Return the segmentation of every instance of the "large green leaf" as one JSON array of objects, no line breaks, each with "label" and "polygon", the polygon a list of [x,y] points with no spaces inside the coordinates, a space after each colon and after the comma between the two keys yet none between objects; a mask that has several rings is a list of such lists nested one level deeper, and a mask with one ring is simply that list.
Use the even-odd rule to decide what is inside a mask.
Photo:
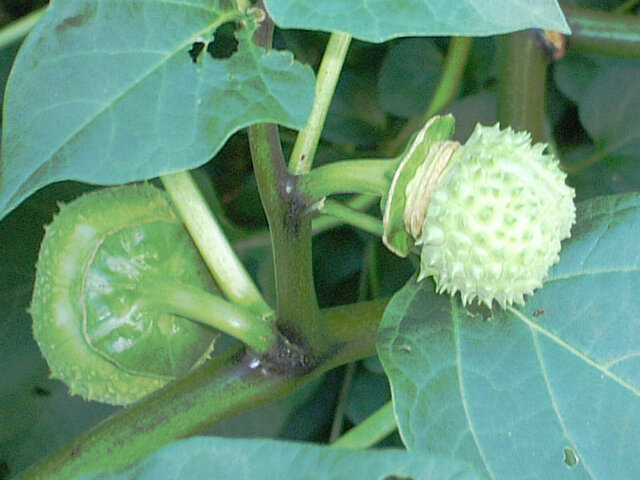
[{"label": "large green leaf", "polygon": [[425,111],[436,89],[443,67],[443,56],[431,38],[409,38],[397,42],[390,47],[381,65],[378,77],[378,94],[381,106],[386,112],[399,117],[407,118]]},{"label": "large green leaf", "polygon": [[494,479],[548,478],[557,479],[636,479],[640,470],[640,312],[637,301],[640,297],[640,195],[628,194],[594,199],[580,204],[572,238],[564,246],[559,264],[552,269],[544,287],[529,298],[523,308],[496,309],[487,320],[480,309],[473,314],[462,307],[457,297],[435,294],[432,282],[410,283],[394,297],[383,317],[378,343],[380,357],[391,381],[397,419],[403,440],[411,451],[447,453],[472,462]]},{"label": "large green leaf", "polygon": [[574,54],[566,57],[554,67],[554,78],[559,89],[568,97],[578,105],[581,122],[597,147],[595,154],[599,158],[622,156],[638,157],[640,146],[640,67],[635,60],[580,55]]},{"label": "large green leaf", "polygon": [[535,2],[524,0],[384,0],[266,0],[267,9],[278,25],[284,28],[298,28],[329,31],[337,30],[346,32],[359,39],[374,42],[381,42],[395,37],[408,36],[444,36],[455,35],[486,36],[529,28],[548,28],[566,33],[570,31],[556,0],[539,0]]},{"label": "large green leaf", "polygon": [[304,479],[309,480],[339,479],[352,480],[388,479],[443,480],[449,479],[462,480],[472,480],[481,478],[464,463],[446,457],[432,456],[416,456],[400,450],[372,451],[359,451],[267,440],[236,440],[208,437],[197,437],[188,440],[177,442],[165,447],[133,466],[119,473],[93,475],[81,478],[88,480],[144,480],[148,479],[179,480],[207,479],[260,480]]},{"label": "large green leaf", "polygon": [[[290,53],[264,50],[255,46],[250,39],[257,26],[257,19],[225,6],[232,2],[205,0],[67,0],[54,2],[25,42],[15,63],[6,91],[0,174],[0,216],[13,208],[28,195],[45,184],[64,179],[106,184],[122,183],[198,166],[209,160],[234,131],[256,122],[275,122],[297,129],[304,125],[314,98],[314,77],[311,69],[296,62]],[[209,44],[218,28],[228,22],[236,22],[237,53],[228,58],[215,58],[205,50],[197,56],[190,52],[194,43]]]},{"label": "large green leaf", "polygon": [[628,155],[637,157],[640,150],[640,65],[636,62],[619,63],[605,66],[596,73],[579,99],[580,120],[601,151],[600,156],[617,155]]}]

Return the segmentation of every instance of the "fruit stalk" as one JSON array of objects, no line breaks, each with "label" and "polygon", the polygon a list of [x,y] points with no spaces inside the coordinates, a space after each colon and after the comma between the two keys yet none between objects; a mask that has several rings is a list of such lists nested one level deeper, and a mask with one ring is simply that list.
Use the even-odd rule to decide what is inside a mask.
[{"label": "fruit stalk", "polygon": [[139,306],[146,310],[178,315],[203,324],[225,333],[241,341],[257,354],[265,354],[275,347],[278,340],[274,326],[255,314],[218,296],[203,290],[183,285],[156,283],[141,287]]},{"label": "fruit stalk", "polygon": [[268,318],[273,316],[273,310],[266,302],[250,276],[236,255],[191,176],[188,172],[181,172],[161,177],[164,186],[171,197],[176,208],[179,212],[192,238],[220,288],[231,301],[261,316]]}]

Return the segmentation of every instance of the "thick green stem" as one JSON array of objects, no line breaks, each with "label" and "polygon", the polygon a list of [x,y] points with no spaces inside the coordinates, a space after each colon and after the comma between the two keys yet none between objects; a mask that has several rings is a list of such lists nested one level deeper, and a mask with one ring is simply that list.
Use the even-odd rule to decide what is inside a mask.
[{"label": "thick green stem", "polygon": [[375,339],[378,325],[388,299],[342,306],[322,311],[321,319],[326,332],[333,344],[330,355],[312,367],[296,364],[294,359],[288,357],[256,359],[253,355],[245,355],[242,349],[234,349],[220,354],[184,378],[171,383],[164,388],[127,407],[72,441],[54,454],[24,471],[18,478],[22,480],[69,480],[78,475],[101,471],[113,471],[138,460],[169,443],[203,431],[219,421],[258,406],[266,404],[301,387],[329,369],[367,357],[375,354]]},{"label": "thick green stem", "polygon": [[390,186],[396,168],[399,163],[398,159],[368,159],[364,160],[350,160],[331,163],[315,169],[305,176],[300,178],[300,190],[307,195],[310,203],[314,203],[329,195],[340,193],[352,193],[369,194],[381,196],[386,194]]},{"label": "thick green stem", "polygon": [[241,341],[257,353],[266,354],[277,346],[277,335],[273,326],[254,313],[229,302],[218,296],[203,290],[184,285],[155,283],[152,287],[145,290],[140,300],[140,305],[144,308],[151,308],[157,311],[178,315],[205,324],[223,332]]},{"label": "thick green stem", "polygon": [[213,216],[207,204],[192,178],[188,172],[180,172],[174,174],[161,177],[163,184],[170,195],[176,208],[180,213],[187,228],[207,265],[211,271],[219,287],[229,299],[253,312],[266,318],[272,316],[273,311],[264,299],[246,270],[235,254],[225,235]]},{"label": "thick green stem", "polygon": [[421,115],[411,118],[405,125],[401,131],[385,149],[390,156],[396,155],[402,151],[405,147],[412,135],[417,131],[434,115],[447,105],[456,97],[464,71],[466,67],[473,40],[471,37],[452,37],[445,62],[444,69],[435,93],[425,112]]},{"label": "thick green stem", "polygon": [[300,132],[291,155],[289,166],[290,171],[295,174],[303,174],[308,172],[311,168],[313,160],[330,105],[348,49],[351,39],[350,35],[340,32],[333,32],[328,43],[318,72],[314,103],[310,116],[304,129]]},{"label": "thick green stem", "polygon": [[186,378],[172,383],[165,388],[122,410],[71,442],[46,460],[28,469],[19,479],[69,480],[79,475],[94,472],[112,471],[138,460],[169,442],[197,433],[226,418],[277,398],[306,383],[312,377],[298,378],[271,373],[266,376],[262,368],[254,368],[250,357],[243,358],[237,350],[207,363]]},{"label": "thick green stem", "polygon": [[497,52],[499,72],[498,81],[498,118],[503,128],[509,126],[517,130],[526,130],[531,132],[534,141],[545,141],[545,87],[547,63],[547,57],[540,43],[531,31],[522,31],[498,37],[498,48]]},{"label": "thick green stem", "polygon": [[340,306],[322,310],[321,321],[333,344],[331,349],[332,355],[327,359],[326,370],[376,355],[375,345],[378,326],[389,299],[384,297],[375,300]]},{"label": "thick green stem", "polygon": [[[308,212],[308,206],[298,191],[297,178],[289,172],[285,163],[277,126],[272,124],[261,124],[249,127],[248,134],[254,171],[262,203],[269,226],[273,250],[277,299],[277,324],[279,329],[292,341],[307,350],[307,354],[313,356],[323,351],[327,340],[326,335],[318,321],[319,313],[313,279],[311,240],[311,217]],[[254,35],[254,43],[270,49],[274,25],[268,16]],[[257,7],[263,3],[258,1]]]},{"label": "thick green stem", "polygon": [[572,31],[572,36],[568,38],[568,45],[571,50],[581,53],[591,53],[630,58],[640,58],[640,17],[633,15],[624,15],[572,6],[564,5],[563,10]]},{"label": "thick green stem", "polygon": [[330,200],[326,200],[320,211],[323,215],[330,216],[340,220],[347,224],[368,232],[379,237],[383,237],[384,228],[381,220],[362,212],[356,210],[338,202]]},{"label": "thick green stem", "polygon": [[306,211],[308,206],[298,192],[297,179],[286,170],[276,125],[257,125],[249,128],[249,139],[255,174],[262,202],[269,225],[274,257],[276,291],[278,300],[277,316],[278,328],[295,343],[300,343],[317,351],[321,350],[326,338],[317,321],[318,309],[313,279],[311,248],[311,220]]},{"label": "thick green stem", "polygon": [[393,403],[389,401],[368,418],[339,438],[333,445],[337,447],[355,449],[366,449],[375,445],[397,429],[397,425],[393,408]]}]

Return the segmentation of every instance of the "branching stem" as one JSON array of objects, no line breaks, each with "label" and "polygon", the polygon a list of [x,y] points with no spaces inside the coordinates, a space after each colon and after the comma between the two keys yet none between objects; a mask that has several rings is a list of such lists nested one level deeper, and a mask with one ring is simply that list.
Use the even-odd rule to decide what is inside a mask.
[{"label": "branching stem", "polygon": [[225,235],[212,214],[207,204],[192,178],[188,172],[180,172],[174,174],[161,177],[164,186],[171,197],[198,249],[221,289],[230,300],[254,313],[267,318],[273,316],[273,310],[266,302],[250,276],[235,254]]},{"label": "branching stem", "polygon": [[350,43],[352,36],[341,32],[333,32],[327,45],[318,73],[314,103],[310,116],[304,129],[300,132],[291,155],[289,166],[290,171],[295,174],[304,174],[311,169],[312,164],[329,108]]},{"label": "branching stem", "polygon": [[287,369],[283,371],[267,364],[256,366],[251,356],[243,356],[242,350],[234,349],[219,354],[183,379],[172,382],[164,388],[125,408],[76,438],[49,457],[33,465],[17,477],[21,480],[66,480],[86,473],[114,471],[140,459],[164,445],[197,433],[226,418],[270,402],[299,388],[329,369],[367,357],[375,354],[375,339],[378,325],[388,299],[346,305],[322,311],[321,319],[327,336],[335,341],[335,348],[326,361],[304,375],[291,375]]},{"label": "branching stem", "polygon": [[336,201],[330,200],[326,200],[319,212],[323,214],[340,220],[347,224],[368,232],[379,237],[382,237],[384,230],[382,222],[380,219],[354,209]]},{"label": "branching stem", "polygon": [[[299,191],[298,178],[290,173],[285,163],[277,126],[272,124],[262,124],[249,127],[249,141],[254,171],[263,207],[268,221],[273,251],[277,300],[277,326],[287,338],[305,350],[309,356],[323,355],[328,345],[328,339],[319,320],[319,312],[313,278],[311,239],[311,216],[308,211],[308,206]],[[265,48],[271,47],[274,24],[268,16],[262,23],[254,35],[254,42]],[[263,2],[258,2],[256,6],[261,7]]]},{"label": "branching stem", "polygon": [[374,413],[361,423],[347,432],[336,441],[332,446],[353,449],[366,449],[373,446],[395,431],[397,427],[393,406],[391,401],[389,401]]},{"label": "branching stem", "polygon": [[154,283],[151,288],[144,290],[139,301],[140,307],[182,316],[217,329],[241,341],[252,350],[259,354],[265,355],[277,345],[277,336],[273,325],[264,321],[261,317],[218,296],[203,290],[184,285]]},{"label": "branching stem", "polygon": [[389,188],[395,171],[399,163],[399,159],[361,159],[342,161],[331,163],[312,170],[310,173],[300,178],[300,190],[308,196],[308,200],[312,204],[329,195],[340,193],[352,193],[369,194],[379,196],[385,195]]}]

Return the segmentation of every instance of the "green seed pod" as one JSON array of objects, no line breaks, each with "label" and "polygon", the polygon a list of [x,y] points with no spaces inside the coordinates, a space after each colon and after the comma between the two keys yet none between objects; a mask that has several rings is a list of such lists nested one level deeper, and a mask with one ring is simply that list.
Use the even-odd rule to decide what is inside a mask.
[{"label": "green seed pod", "polygon": [[[421,234],[416,243],[421,249],[420,279],[433,275],[439,292],[445,291],[454,294],[459,291],[465,304],[476,299],[490,307],[495,299],[503,307],[514,302],[524,304],[524,296],[540,286],[550,267],[558,261],[562,240],[570,236],[570,229],[575,220],[574,191],[565,184],[566,175],[560,170],[556,159],[551,154],[544,154],[545,144],[532,145],[529,133],[478,125],[467,143],[451,154],[450,160],[438,179],[436,187],[427,200],[428,207]],[[409,182],[407,197],[412,189],[419,188],[419,182]]]},{"label": "green seed pod", "polygon": [[38,262],[31,308],[34,335],[53,375],[68,385],[72,394],[78,394],[87,399],[114,404],[131,403],[161,387],[172,379],[183,375],[208,358],[218,333],[210,328],[162,311],[158,307],[156,288],[178,284],[209,290],[215,287],[201,258],[164,192],[149,185],[110,188],[88,194],[61,208],[53,223],[47,227]]}]

